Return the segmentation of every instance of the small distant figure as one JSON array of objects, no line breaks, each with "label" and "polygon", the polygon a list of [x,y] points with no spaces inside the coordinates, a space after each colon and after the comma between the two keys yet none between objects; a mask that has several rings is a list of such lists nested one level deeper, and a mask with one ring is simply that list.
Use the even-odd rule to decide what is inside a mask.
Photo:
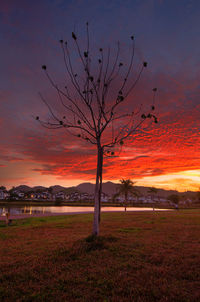
[{"label": "small distant figure", "polygon": [[8,226],[9,221],[10,213],[8,212],[7,211],[5,217],[6,215],[6,223]]},{"label": "small distant figure", "polygon": [[6,216],[6,212],[5,208],[3,208],[1,216]]},{"label": "small distant figure", "polygon": [[11,225],[12,221],[12,219],[9,219],[10,215],[10,214],[8,211],[6,214],[6,223],[8,226]]}]

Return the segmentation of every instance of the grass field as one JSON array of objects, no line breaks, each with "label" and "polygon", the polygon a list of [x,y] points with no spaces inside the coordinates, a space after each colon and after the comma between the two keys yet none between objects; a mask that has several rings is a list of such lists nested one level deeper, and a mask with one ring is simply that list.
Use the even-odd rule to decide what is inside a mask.
[{"label": "grass field", "polygon": [[0,301],[76,301],[95,302],[99,301],[106,302],[110,301],[145,302],[149,301],[176,302],[200,302],[200,210],[182,210],[172,212],[106,213],[102,214],[101,229],[101,236],[96,240],[92,237],[85,238],[91,233],[92,223],[92,214],[87,214],[52,217],[32,218],[14,221],[12,226],[6,227],[3,221],[0,222]]}]

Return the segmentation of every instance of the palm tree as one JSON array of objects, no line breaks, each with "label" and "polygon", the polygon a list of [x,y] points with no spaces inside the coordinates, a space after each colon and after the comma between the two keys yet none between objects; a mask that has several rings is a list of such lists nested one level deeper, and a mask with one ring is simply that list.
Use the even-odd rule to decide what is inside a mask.
[{"label": "palm tree", "polygon": [[[158,189],[154,187],[150,187],[152,188],[149,188],[148,193],[150,193],[151,197],[151,201],[153,201],[154,199],[154,202],[155,202],[154,197],[155,199],[155,194],[159,193],[158,192]],[[154,203],[153,204],[153,212],[154,210]]]},{"label": "palm tree", "polygon": [[52,199],[53,189],[53,187],[49,187],[47,190],[50,196],[50,199]]},{"label": "palm tree", "polygon": [[150,189],[149,187],[148,193],[150,193],[152,201],[155,197],[155,194],[157,194],[158,190],[157,188],[151,187]]},{"label": "palm tree", "polygon": [[123,195],[124,197],[124,202],[125,212],[127,206],[128,196],[131,195],[138,196],[138,191],[134,188],[134,184],[136,184],[130,179],[124,180],[126,179],[122,179],[121,178],[120,183],[118,186],[118,192],[115,194],[113,199],[115,200],[118,196]]},{"label": "palm tree", "polygon": [[172,195],[168,196],[168,200],[172,202],[177,210],[178,210],[179,206],[179,203],[180,199],[178,194],[170,194]]}]

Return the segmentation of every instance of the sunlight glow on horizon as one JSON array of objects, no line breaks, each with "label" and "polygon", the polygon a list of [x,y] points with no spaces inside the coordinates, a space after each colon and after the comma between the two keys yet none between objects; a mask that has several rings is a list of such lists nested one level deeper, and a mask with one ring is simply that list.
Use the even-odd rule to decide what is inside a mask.
[{"label": "sunlight glow on horizon", "polygon": [[189,191],[198,191],[200,187],[200,169],[198,170],[190,170],[174,173],[157,176],[149,176],[145,177],[141,180],[137,180],[137,185],[144,186],[153,186],[157,188],[160,188],[170,190],[176,190],[180,192]]},{"label": "sunlight glow on horizon", "polygon": [[[191,170],[163,175],[157,176],[146,176],[141,179],[136,178],[136,179],[129,177],[134,181],[136,186],[156,187],[157,188],[169,190],[176,190],[180,192],[191,191],[199,191],[200,185],[200,169],[198,170]],[[66,179],[61,178],[56,176],[48,175],[50,176],[44,175],[34,177],[26,181],[24,180],[20,183],[13,183],[10,186],[2,183],[4,185],[9,189],[13,186],[23,185],[27,185],[31,187],[38,186],[51,187],[49,186],[59,185],[65,187],[69,187],[76,186],[82,183],[95,183],[95,180],[66,178]],[[119,183],[120,178],[118,179],[111,179],[104,178],[103,182],[107,182],[110,181],[114,183]]]}]

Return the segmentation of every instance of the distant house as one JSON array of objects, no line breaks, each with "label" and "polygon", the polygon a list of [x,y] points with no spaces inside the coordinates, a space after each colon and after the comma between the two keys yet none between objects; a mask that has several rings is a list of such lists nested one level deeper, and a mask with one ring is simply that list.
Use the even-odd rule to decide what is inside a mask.
[{"label": "distant house", "polygon": [[82,194],[78,192],[73,192],[66,194],[66,200],[71,201],[80,201],[81,200]]},{"label": "distant house", "polygon": [[93,194],[85,193],[81,193],[80,196],[80,201],[87,201],[85,202],[89,201],[93,201],[94,199],[94,195]]},{"label": "distant house", "polygon": [[103,192],[101,194],[101,201],[104,202],[108,202],[109,200],[109,196]]},{"label": "distant house", "polygon": [[8,198],[9,197],[9,193],[8,192],[4,190],[0,190],[0,200],[4,200]]},{"label": "distant house", "polygon": [[2,190],[0,190],[0,197],[1,201],[2,199],[6,199],[4,197],[4,191]]},{"label": "distant house", "polygon": [[144,196],[140,196],[138,199],[139,202],[145,203],[147,198]]},{"label": "distant house", "polygon": [[151,196],[147,195],[149,196],[141,196],[138,198],[138,202],[145,203],[152,203],[153,202],[151,198]]},{"label": "distant house", "polygon": [[49,195],[49,193],[45,191],[40,194],[42,199],[48,199]]},{"label": "distant house", "polygon": [[92,194],[86,193],[88,192],[83,193],[77,192],[79,191],[73,191],[75,192],[71,192],[65,195],[65,200],[70,201],[85,201],[85,202],[89,201],[93,201],[94,199],[94,195]]},{"label": "distant house", "polygon": [[51,195],[48,191],[44,191],[42,192],[37,192],[31,193],[31,196],[30,194],[31,199],[36,200],[50,200],[51,198],[52,193]]},{"label": "distant house", "polygon": [[65,193],[61,191],[59,193],[58,191],[55,195],[55,199],[60,199],[65,200],[66,198]]},{"label": "distant house", "polygon": [[165,203],[169,201],[165,198],[161,197],[159,198],[159,202],[162,202]]},{"label": "distant house", "polygon": [[81,193],[79,196],[79,200],[82,201],[88,201],[90,197],[91,196],[87,193]]},{"label": "distant house", "polygon": [[35,191],[37,192],[32,191],[30,192],[29,192],[25,195],[25,199],[32,200],[50,200],[51,198],[52,193],[51,195],[48,191]]},{"label": "distant house", "polygon": [[129,196],[128,199],[128,201],[133,202],[137,202],[138,201],[138,197],[134,196]]},{"label": "distant house", "polygon": [[13,190],[12,192],[12,196],[13,195],[15,199],[20,199],[24,198],[25,194],[25,193],[21,191],[16,189],[17,190]]},{"label": "distant house", "polygon": [[23,198],[25,194],[23,193],[25,192],[18,192],[18,196],[19,198]]},{"label": "distant house", "polygon": [[190,198],[186,198],[188,199],[182,200],[181,199],[179,203],[184,205],[188,205],[192,203],[192,200]]},{"label": "distant house", "polygon": [[115,202],[124,202],[124,197],[122,196],[118,196],[115,198]]}]

